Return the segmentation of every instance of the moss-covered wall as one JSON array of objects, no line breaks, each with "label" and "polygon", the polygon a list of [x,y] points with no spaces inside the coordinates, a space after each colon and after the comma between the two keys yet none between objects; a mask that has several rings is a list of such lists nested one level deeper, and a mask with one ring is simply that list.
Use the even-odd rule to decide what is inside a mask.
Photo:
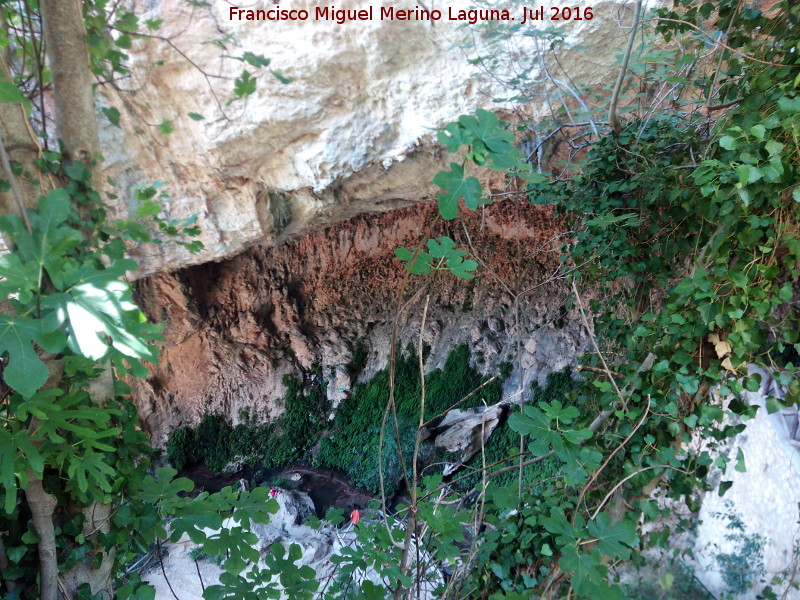
[{"label": "moss-covered wall", "polygon": [[[352,393],[339,407],[332,423],[324,421],[328,409],[324,384],[318,374],[302,382],[286,377],[285,412],[281,419],[271,424],[254,423],[246,414],[236,427],[220,415],[205,415],[197,428],[183,427],[172,433],[167,446],[169,460],[178,470],[194,463],[203,462],[214,472],[221,474],[230,462],[243,460],[249,466],[280,470],[301,459],[315,466],[345,472],[353,484],[375,493],[379,492],[378,451],[382,424],[390,393],[389,372],[385,368],[367,382],[356,385]],[[472,366],[469,348],[460,344],[449,355],[443,368],[432,371],[425,376],[425,420],[440,415],[488,379]],[[416,353],[409,348],[406,352],[398,351],[395,367],[395,402],[401,450],[408,467],[414,447],[420,408],[421,382]],[[402,475],[393,416],[390,414],[384,434],[382,455],[385,490],[389,495],[395,491]],[[502,423],[489,439],[485,449],[486,464],[492,464],[519,453],[519,436]],[[566,404],[574,382],[568,370],[548,376],[546,387],[533,386],[530,401],[559,399]],[[503,382],[511,368],[503,368],[500,377],[464,403],[461,408],[495,404],[502,399]],[[482,459],[479,454],[465,466],[467,477],[459,479],[458,485],[467,489],[479,483]],[[535,486],[553,466],[546,462],[525,468],[524,485]],[[427,445],[423,451],[423,463],[449,459]],[[516,471],[502,473],[494,480],[501,485],[516,480]],[[507,461],[488,470],[491,473],[512,463]]]}]

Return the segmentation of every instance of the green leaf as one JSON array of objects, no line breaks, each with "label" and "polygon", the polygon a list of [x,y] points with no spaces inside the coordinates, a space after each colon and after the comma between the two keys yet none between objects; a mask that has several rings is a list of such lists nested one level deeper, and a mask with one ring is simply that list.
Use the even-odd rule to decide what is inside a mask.
[{"label": "green leaf", "polygon": [[280,72],[278,71],[272,70],[271,72],[273,76],[277,79],[283,84],[290,84],[293,80],[293,78],[286,76]]},{"label": "green leaf", "polygon": [[111,107],[106,107],[101,109],[103,114],[104,114],[111,124],[117,127],[120,127],[120,114],[117,108]]},{"label": "green leaf", "polygon": [[0,428],[0,488],[3,488],[5,502],[4,509],[6,513],[10,514],[15,510],[17,499],[17,484],[15,470],[15,463],[17,450],[10,434],[5,427]]},{"label": "green leaf", "polygon": [[170,539],[174,542],[180,539],[182,535],[187,534],[193,543],[199,544],[205,541],[207,537],[203,529],[216,530],[222,527],[223,519],[214,503],[208,502],[205,497],[199,496],[186,505],[176,509],[175,517],[170,526],[171,532]]},{"label": "green leaf", "polygon": [[195,121],[199,121],[204,120],[204,116],[200,114],[193,112],[189,112],[188,114],[189,118],[190,118]]},{"label": "green leaf", "polygon": [[19,103],[23,104],[26,114],[30,114],[31,103],[17,86],[10,82],[2,80],[0,80],[0,103]]},{"label": "green leaf", "polygon": [[719,486],[718,495],[721,497],[725,495],[725,494],[730,488],[733,484],[733,482],[731,481],[721,481]]},{"label": "green leaf", "polygon": [[477,109],[474,117],[469,115],[460,116],[458,122],[469,134],[469,140],[474,149],[480,149],[485,146],[488,162],[487,166],[494,170],[505,170],[514,167],[522,158],[520,151],[514,145],[514,137],[512,133],[503,127],[495,114],[483,109]]},{"label": "green leaf", "polygon": [[548,453],[551,449],[563,449],[563,443],[559,434],[551,429],[551,419],[543,412],[534,406],[525,406],[522,413],[516,412],[510,415],[508,419],[508,424],[511,429],[522,435],[530,436],[529,449],[534,456],[542,456]]},{"label": "green leaf", "polygon": [[606,594],[598,593],[598,587],[606,573],[606,569],[601,565],[596,553],[582,552],[573,546],[564,549],[558,564],[563,571],[572,575],[570,582],[574,590],[583,597],[590,598],[607,598]]},{"label": "green leaf", "polygon": [[[62,270],[66,262],[64,254],[74,249],[82,241],[79,232],[64,224],[69,215],[71,205],[69,194],[61,187],[50,192],[39,200],[37,211],[31,211],[30,218],[32,233],[29,234],[18,217],[11,215],[6,215],[0,218],[0,228],[12,236],[16,244],[16,252],[22,263],[35,262],[37,269],[47,268],[52,273]],[[37,272],[37,288],[39,284],[39,276]]]},{"label": "green leaf", "polygon": [[0,257],[0,278],[0,299],[4,299],[13,294],[17,294],[17,298],[21,303],[26,304],[32,300],[33,294],[38,288],[39,266],[34,262],[30,261],[23,264],[16,253],[10,253]]},{"label": "green leaf", "polygon": [[573,406],[564,407],[560,401],[556,400],[550,403],[542,402],[538,405],[551,419],[561,423],[568,424],[580,415],[580,412],[577,407]]},{"label": "green leaf", "polygon": [[64,346],[64,337],[55,327],[56,323],[47,323],[43,320],[36,320],[21,316],[12,316],[0,313],[0,354],[8,353],[8,361],[3,371],[3,377],[6,383],[24,397],[30,397],[46,382],[49,373],[47,367],[37,354],[33,347],[34,342],[49,352],[60,352]]},{"label": "green leaf", "polygon": [[164,118],[161,123],[158,127],[160,135],[166,135],[171,134],[174,130],[172,122]]},{"label": "green leaf", "polygon": [[244,492],[240,493],[238,498],[234,500],[233,505],[234,515],[233,513],[232,520],[244,525],[252,521],[256,523],[265,524],[269,522],[269,515],[277,513],[279,509],[278,502],[269,496],[269,490],[265,487],[258,487],[249,492]]},{"label": "green leaf", "polygon": [[452,256],[463,256],[467,252],[456,250],[456,244],[451,238],[444,236],[440,237],[438,242],[433,239],[428,240],[427,245],[432,257],[436,259],[448,258]]},{"label": "green leaf", "polygon": [[471,279],[475,277],[475,272],[478,266],[477,262],[470,259],[462,260],[451,259],[447,261],[447,266],[452,274],[463,279]]},{"label": "green leaf", "polygon": [[619,224],[622,226],[635,226],[641,224],[641,220],[636,217],[636,214],[630,213],[615,215],[611,213],[607,213],[594,218],[586,222],[586,226],[599,227],[607,227],[613,224]]},{"label": "green leaf", "polygon": [[457,216],[459,200],[463,197],[467,207],[473,210],[477,209],[481,201],[482,191],[479,181],[474,177],[465,178],[464,169],[456,163],[451,163],[449,171],[440,171],[433,179],[433,183],[446,191],[438,195],[438,203],[441,216],[446,220],[452,220]]},{"label": "green leaf", "polygon": [[456,152],[465,142],[463,136],[464,129],[458,123],[450,122],[436,135],[439,142],[447,147],[450,152]]},{"label": "green leaf", "polygon": [[18,450],[20,458],[24,457],[27,462],[27,466],[31,468],[37,476],[41,477],[44,471],[45,463],[37,447],[33,442],[27,429],[23,429],[14,434],[14,444]]},{"label": "green leaf", "polygon": [[247,51],[242,54],[240,61],[241,60],[245,62],[256,68],[264,67],[269,66],[271,60],[261,55]]},{"label": "green leaf", "polygon": [[[550,516],[541,519],[541,523],[544,528],[551,533],[558,536],[558,543],[564,545],[568,544],[582,536],[582,524],[577,528],[570,524],[562,508],[554,507],[550,511]],[[576,526],[579,523],[576,519]]]},{"label": "green leaf", "polygon": [[770,156],[773,157],[779,155],[784,149],[785,145],[774,140],[771,139],[765,143],[765,148]]},{"label": "green leaf", "polygon": [[738,146],[738,141],[733,137],[729,135],[724,135],[719,141],[719,145],[723,148],[727,150],[735,150]]},{"label": "green leaf", "polygon": [[781,111],[785,114],[789,115],[794,114],[800,112],[800,95],[790,98],[786,96],[781,97],[778,101],[778,105]]},{"label": "green leaf", "polygon": [[665,573],[658,578],[658,582],[660,587],[664,590],[668,590],[672,588],[675,580],[675,576],[671,573]]},{"label": "green leaf", "polygon": [[371,580],[365,579],[361,585],[364,600],[384,600],[386,597],[386,590],[383,586],[374,584]]},{"label": "green leaf", "polygon": [[758,141],[763,141],[766,133],[766,129],[763,124],[759,123],[750,128],[750,132]]},{"label": "green leaf", "polygon": [[672,293],[682,295],[692,294],[696,290],[695,284],[693,280],[689,278],[684,278],[673,288]]},{"label": "green leaf", "polygon": [[738,177],[741,182],[746,185],[756,182],[762,178],[762,173],[760,169],[746,164],[738,165],[735,170]]},{"label": "green leaf", "polygon": [[745,473],[747,471],[743,451],[740,447],[737,454],[737,460],[736,464],[734,468],[737,472]]},{"label": "green leaf", "polygon": [[179,494],[191,492],[194,488],[192,481],[186,478],[173,479],[177,473],[177,470],[169,467],[156,468],[155,477],[149,474],[145,475],[142,480],[138,491],[133,494],[134,498],[138,501],[147,504],[158,505],[164,500],[171,501],[178,498],[182,504],[182,499],[179,499]]},{"label": "green leaf", "polygon": [[[237,556],[238,560],[224,563],[224,567],[229,573],[236,574],[240,573],[245,567],[244,560],[249,560],[255,562],[259,561],[259,552],[255,547],[259,539],[251,532],[244,530],[241,526],[222,529],[206,541],[204,548],[210,555],[221,555],[228,552],[232,558]],[[278,551],[278,546],[282,550],[281,544],[273,544],[272,551]]]},{"label": "green leaf", "polygon": [[610,515],[604,512],[599,515],[595,520],[589,522],[587,528],[590,535],[598,539],[598,548],[601,553],[612,558],[619,557],[626,561],[630,558],[630,548],[638,544],[638,537],[636,531],[636,525],[630,520],[625,518],[612,525]]},{"label": "green leaf", "polygon": [[427,274],[432,270],[431,261],[434,259],[426,252],[420,251],[414,261],[414,252],[406,248],[399,248],[394,251],[397,258],[403,262],[407,263],[404,268],[414,274]]},{"label": "green leaf", "polygon": [[7,555],[10,560],[15,563],[19,563],[24,557],[27,553],[28,550],[26,546],[19,546],[15,547],[7,547]]},{"label": "green leaf", "polygon": [[162,208],[159,203],[149,199],[142,202],[136,209],[135,215],[140,218],[144,218],[152,216],[158,215]]},{"label": "green leaf", "polygon": [[247,70],[243,70],[240,76],[234,81],[234,92],[237,98],[243,98],[254,93],[256,89],[256,81]]},{"label": "green leaf", "polygon": [[87,266],[79,272],[80,279],[73,284],[66,293],[50,295],[42,300],[42,307],[56,310],[59,320],[65,324],[69,334],[68,345],[73,352],[94,360],[102,360],[110,350],[127,357],[156,362],[157,355],[155,347],[148,344],[148,340],[155,340],[156,336],[131,298],[129,284],[118,279],[127,271],[136,267],[135,261],[117,261],[112,267],[102,270]]}]

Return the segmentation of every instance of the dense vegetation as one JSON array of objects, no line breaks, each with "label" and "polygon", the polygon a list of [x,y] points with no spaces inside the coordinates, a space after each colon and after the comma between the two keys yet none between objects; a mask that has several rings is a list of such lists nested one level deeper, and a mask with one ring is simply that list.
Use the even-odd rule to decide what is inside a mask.
[{"label": "dense vegetation", "polygon": [[[483,476],[483,462],[490,466],[486,468],[486,475],[496,486],[503,487],[511,485],[518,481],[518,470],[507,470],[495,476],[494,473],[509,466],[511,458],[517,455],[520,449],[519,435],[503,423],[490,437],[485,447],[483,458],[479,453],[464,465],[466,474],[459,474],[458,487],[466,491],[478,488]],[[568,407],[574,400],[574,391],[579,385],[569,368],[549,375],[543,388],[534,381],[527,403],[534,406],[546,401],[558,401]],[[550,459],[540,463],[523,467],[523,487],[533,495],[542,492],[541,481],[557,473],[556,462]],[[518,413],[519,407],[515,404],[509,407],[510,414]]]}]

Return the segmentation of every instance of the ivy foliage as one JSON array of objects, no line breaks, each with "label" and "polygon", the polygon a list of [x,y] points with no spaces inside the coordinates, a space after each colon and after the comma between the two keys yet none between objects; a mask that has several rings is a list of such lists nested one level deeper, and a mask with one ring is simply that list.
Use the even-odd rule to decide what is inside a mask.
[{"label": "ivy foliage", "polygon": [[[749,9],[735,19],[736,2],[707,3],[699,12],[695,3],[679,2],[675,13],[664,11],[659,31],[668,37],[704,27],[715,18],[717,27],[728,32],[729,51],[722,51],[721,68],[703,90],[731,108],[715,123],[695,111],[665,111],[630,123],[619,134],[605,137],[590,150],[577,178],[549,185],[531,184],[529,194],[534,203],[553,203],[576,235],[563,248],[565,259],[580,265],[580,281],[615,303],[591,303],[598,335],[605,347],[620,357],[614,367],[624,375],[623,389],[631,391],[622,399],[609,381],[594,381],[599,405],[613,411],[619,421],[595,444],[577,441],[583,433],[563,431],[563,406],[527,409],[511,427],[537,436],[528,447],[535,456],[550,451],[574,465],[582,463],[595,481],[602,468],[579,458],[586,451],[607,455],[612,434],[627,440],[624,450],[607,456],[603,474],[612,490],[615,479],[624,482],[627,497],[635,498],[656,475],[668,495],[695,505],[695,490],[704,489],[712,458],[708,451],[687,451],[691,430],[709,440],[709,449],[744,426],[721,425],[724,410],[706,396],[714,384],[722,395],[759,389],[759,376],[748,376],[747,364],[759,363],[790,389],[789,402],[797,402],[796,382],[798,314],[794,306],[800,256],[797,252],[799,111],[795,105],[800,78],[796,53],[798,9],[782,2],[771,14]],[[615,542],[631,546],[638,518],[655,519],[661,515],[650,500],[638,500],[637,512],[630,512],[611,529],[600,504],[593,512],[574,506],[566,525],[556,506],[540,524],[556,538],[559,569],[570,574],[570,586],[579,596],[596,596],[606,577],[597,552],[624,560],[629,552]],[[593,495],[582,483],[586,475],[563,471],[565,488],[578,484],[579,498]],[[729,409],[748,417],[753,410],[736,400]],[[666,545],[669,538],[651,532],[647,544]],[[596,548],[587,548],[580,540],[588,534],[598,541]],[[589,366],[603,370],[597,355],[588,357]],[[651,370],[640,368],[650,352],[654,358]],[[571,414],[566,428],[581,422],[577,414]],[[772,411],[782,406],[775,398],[768,404]],[[715,463],[724,469],[727,461],[721,456]],[[606,534],[616,539],[604,544]],[[751,53],[759,62],[741,55]]]},{"label": "ivy foliage", "polygon": [[[511,415],[509,427],[526,438],[527,459],[535,464],[549,460],[553,479],[534,494],[516,485],[488,487],[483,515],[489,525],[456,597],[518,598],[551,594],[555,597],[622,598],[626,595],[610,565],[643,561],[642,548],[669,545],[670,535],[693,525],[682,520],[671,531],[655,528],[643,534],[639,524],[664,518],[665,510],[646,491],[658,484],[666,496],[697,509],[698,492],[712,487],[706,479],[713,465],[724,470],[729,458],[713,454],[719,443],[741,431],[745,425],[725,425],[723,417],[737,413],[747,418],[755,412],[735,397],[743,390],[758,390],[762,381],[747,366],[759,364],[790,391],[786,401],[796,403],[798,348],[798,205],[800,104],[800,65],[797,52],[800,17],[796,4],[780,2],[767,13],[729,1],[702,4],[679,0],[673,10],[661,9],[657,30],[666,39],[680,35],[686,48],[708,52],[708,29],[725,33],[725,46],[717,49],[710,77],[703,69],[669,77],[682,101],[664,109],[636,114],[618,134],[607,135],[594,144],[579,166],[579,174],[569,180],[543,181],[527,177],[527,194],[534,204],[552,204],[572,236],[564,242],[561,260],[575,267],[575,283],[599,300],[588,303],[601,350],[612,357],[612,374],[589,377],[575,392],[571,406],[552,398]],[[584,358],[590,373],[608,370],[596,352]],[[707,394],[714,385],[719,396],[735,395],[726,409]],[[699,108],[715,103],[726,109],[717,120]],[[707,442],[700,450],[689,444],[695,434]],[[587,310],[574,294],[569,302],[580,312]],[[771,412],[783,404],[774,398],[767,402]],[[459,137],[441,140],[456,149]],[[718,491],[723,495],[731,483],[723,482]],[[746,469],[741,456],[735,468]]]}]

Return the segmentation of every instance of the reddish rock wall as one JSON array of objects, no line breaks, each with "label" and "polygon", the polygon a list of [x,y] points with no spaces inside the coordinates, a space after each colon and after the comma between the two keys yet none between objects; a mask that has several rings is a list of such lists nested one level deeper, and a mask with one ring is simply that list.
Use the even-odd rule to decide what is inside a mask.
[{"label": "reddish rock wall", "polygon": [[356,340],[365,339],[370,354],[362,380],[385,366],[389,352],[393,317],[400,304],[399,340],[404,344],[417,338],[424,296],[431,295],[425,339],[433,348],[428,368],[439,366],[457,343],[470,342],[474,358],[482,352],[484,369],[491,372],[504,360],[515,359],[516,332],[511,291],[534,288],[523,296],[520,309],[523,380],[539,379],[570,362],[578,347],[581,334],[574,319],[564,314],[564,287],[561,281],[542,284],[559,264],[550,239],[560,231],[550,209],[506,201],[465,219],[470,239],[486,266],[473,281],[465,281],[446,273],[407,277],[392,251],[399,246],[415,247],[427,234],[452,236],[463,248],[469,244],[462,224],[441,222],[432,205],[421,205],[380,215],[363,216],[274,247],[255,247],[229,260],[205,264],[150,277],[137,283],[138,299],[149,317],[167,322],[161,363],[153,367],[150,379],[134,384],[144,423],[158,445],[174,427],[195,422],[206,412],[221,412],[236,420],[242,408],[252,408],[260,418],[273,418],[281,412],[282,375],[303,373],[319,362],[328,381],[329,396],[334,402],[342,398],[351,384],[351,362]]}]

